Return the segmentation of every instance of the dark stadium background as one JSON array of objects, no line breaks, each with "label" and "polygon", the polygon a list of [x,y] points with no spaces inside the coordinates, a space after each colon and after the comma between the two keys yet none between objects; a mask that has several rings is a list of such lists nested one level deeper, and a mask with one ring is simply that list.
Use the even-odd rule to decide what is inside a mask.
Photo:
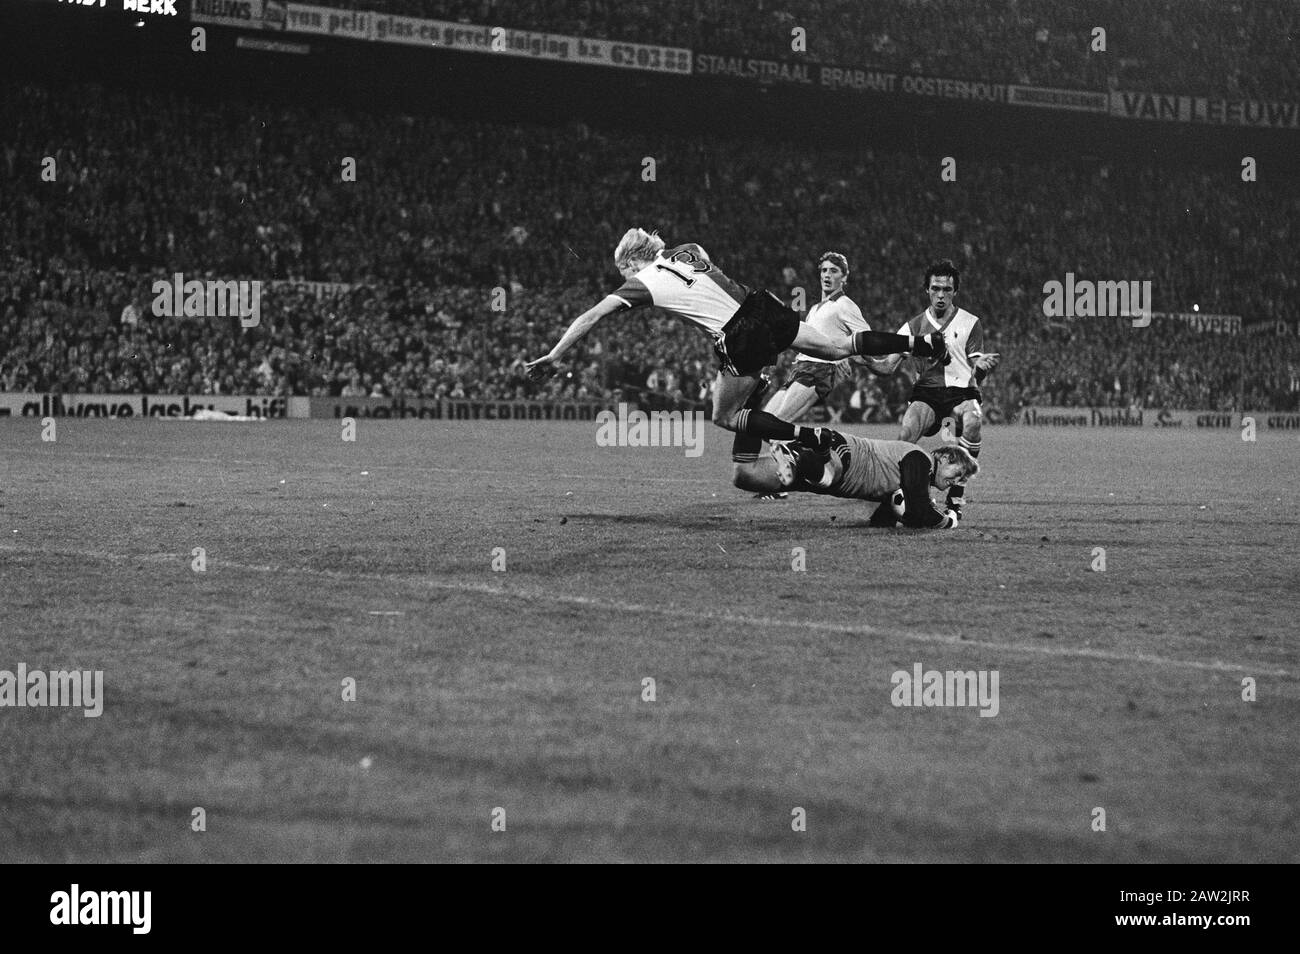
[{"label": "dark stadium background", "polygon": [[[383,291],[334,302],[285,302],[294,335],[249,334],[229,343],[190,328],[180,352],[213,345],[223,349],[220,370],[191,359],[170,379],[160,357],[83,364],[32,345],[11,350],[4,361],[9,390],[338,394],[357,371],[366,394],[485,398],[641,396],[650,405],[698,406],[712,369],[706,340],[660,320],[629,336],[600,329],[602,348],[577,351],[571,378],[536,387],[520,371],[565,321],[614,286],[608,251],[628,224],[703,243],[733,275],[788,296],[796,285],[815,293],[814,257],[825,247],[844,248],[857,271],[848,285],[869,321],[894,326],[920,309],[917,269],[941,252],[968,269],[961,301],[988,320],[992,346],[1017,357],[986,384],[988,412],[1004,421],[1028,405],[1295,411],[1300,400],[1300,363],[1291,262],[1297,208],[1295,131],[1115,120],[1109,116],[925,98],[823,92],[699,75],[679,77],[291,34],[257,34],[309,43],[308,56],[236,49],[236,31],[208,24],[208,53],[190,52],[187,21],[25,1],[7,5],[7,126],[23,133],[10,154],[9,242],[28,267],[6,300],[30,303],[37,281],[66,286],[71,265],[105,273],[93,291],[58,290],[65,302],[114,324],[125,304],[171,267],[221,277],[361,281]],[[986,79],[1105,89],[1107,67],[1124,75],[1125,88],[1225,94],[1257,70],[1283,100],[1292,86],[1263,54],[1288,55],[1288,33],[1264,33],[1295,14],[1286,4],[1262,4],[1246,41],[1192,16],[1173,35],[1203,48],[1206,73],[1193,73],[1183,47],[1154,45],[1137,27],[1180,22],[1176,4],[1153,4],[1147,16],[1043,2],[1026,12],[1075,24],[1108,14],[1118,68],[1097,66],[1101,56],[1005,62],[1003,26],[913,44],[928,75],[969,76],[986,53]],[[1122,322],[1047,323],[1038,310],[1042,282],[1068,272],[1105,279],[1153,279],[1156,311],[1240,314],[1252,335],[1222,336],[1160,326],[1135,334]],[[88,200],[60,212],[46,185],[15,167],[51,153],[73,170],[86,159],[70,136],[87,113],[99,115],[111,142],[94,178],[118,184],[107,219],[89,228],[72,220]],[[218,205],[215,240],[164,250],[165,226],[195,229],[193,204],[215,190],[211,167],[222,162],[255,196],[241,209]],[[887,381],[860,374],[878,420],[890,420],[906,399],[906,377]],[[753,45],[788,36],[791,18],[770,12],[745,28],[713,31]],[[657,13],[615,16],[614,23],[645,41],[662,20]],[[361,156],[362,190],[334,188],[342,155]],[[512,7],[505,24],[544,28],[557,11]],[[252,175],[255,134],[287,157]],[[73,237],[67,258],[31,254],[61,228]],[[381,6],[473,18],[478,4]],[[60,342],[102,356],[105,339],[67,330]],[[378,195],[412,211],[411,219],[365,213]],[[139,234],[139,249],[104,248],[105,229]],[[490,311],[487,292],[498,285],[513,292],[507,316]],[[130,198],[125,156],[133,163],[156,162]],[[293,206],[303,191],[333,198],[306,216]],[[941,157],[958,159],[958,182],[939,183]],[[1259,182],[1240,182],[1242,156],[1258,160]],[[149,137],[174,142],[167,159],[152,160]],[[644,155],[659,162],[657,183],[639,180]],[[862,51],[836,30],[831,56]],[[595,36],[609,8],[597,5],[584,21]],[[662,360],[666,393],[646,384]],[[108,119],[134,96],[125,125]],[[52,101],[20,90],[37,81]],[[852,388],[844,386],[831,399],[844,407]],[[381,326],[379,315],[415,317]],[[933,24],[913,13],[917,32]]]}]

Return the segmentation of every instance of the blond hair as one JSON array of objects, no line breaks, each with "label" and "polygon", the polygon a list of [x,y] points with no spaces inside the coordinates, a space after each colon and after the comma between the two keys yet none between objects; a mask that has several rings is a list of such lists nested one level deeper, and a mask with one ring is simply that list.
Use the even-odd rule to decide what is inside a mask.
[{"label": "blond hair", "polygon": [[639,228],[631,228],[624,235],[616,247],[614,254],[615,266],[621,270],[637,262],[651,263],[667,244],[656,232],[649,233]]},{"label": "blond hair", "polygon": [[963,469],[963,480],[967,480],[977,475],[980,468],[979,462],[965,449],[956,445],[945,445],[935,449],[932,453],[932,457],[936,464],[942,461],[961,465]]}]

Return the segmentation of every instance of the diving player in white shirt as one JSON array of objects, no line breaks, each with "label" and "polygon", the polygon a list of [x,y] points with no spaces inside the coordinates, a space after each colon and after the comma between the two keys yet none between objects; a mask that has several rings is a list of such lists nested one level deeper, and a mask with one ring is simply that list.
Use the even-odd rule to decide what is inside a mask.
[{"label": "diving player in white shirt", "polygon": [[[853,358],[832,361],[812,355],[800,353],[792,366],[790,379],[767,403],[763,410],[787,421],[796,422],[841,382],[853,374]],[[844,287],[850,271],[846,257],[839,252],[827,251],[820,257],[818,269],[822,293],[821,299],[809,309],[805,323],[831,338],[871,330],[857,305],[847,294]],[[863,359],[867,365],[884,373],[892,372],[888,358]]]},{"label": "diving player in white shirt", "polygon": [[689,243],[666,249],[664,239],[636,227],[627,231],[613,253],[616,266],[626,280],[621,287],[574,320],[550,353],[527,364],[530,377],[537,378],[553,372],[558,359],[604,317],[621,310],[653,305],[702,329],[711,336],[721,365],[714,387],[713,422],[722,428],[766,440],[789,441],[812,428],[799,428],[763,410],[747,406],[747,401],[762,382],[761,371],[791,346],[805,354],[835,362],[853,355],[885,355],[906,352],[928,357],[944,354],[940,337],[922,337],[863,331],[833,339],[800,320],[799,316],[768,291],[749,288],[725,276],[699,244]]},{"label": "diving player in white shirt", "polygon": [[[801,353],[792,366],[790,379],[768,401],[763,410],[785,421],[797,422],[820,400],[824,399],[842,380],[853,376],[853,359],[833,361]],[[818,268],[822,299],[809,309],[805,323],[832,338],[871,330],[857,305],[845,292],[844,287],[850,271],[846,256],[835,251],[826,251],[820,256]],[[881,373],[892,373],[895,366],[888,364],[890,358],[863,358],[868,366]],[[787,495],[783,492],[757,494],[758,500],[782,499]],[[732,457],[738,468],[754,461],[754,456]]]}]

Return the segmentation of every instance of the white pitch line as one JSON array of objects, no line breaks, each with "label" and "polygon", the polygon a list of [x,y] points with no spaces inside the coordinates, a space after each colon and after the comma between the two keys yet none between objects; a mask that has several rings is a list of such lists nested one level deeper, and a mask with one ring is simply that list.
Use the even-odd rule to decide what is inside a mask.
[{"label": "white pitch line", "polygon": [[[1238,672],[1292,679],[1290,670],[1270,669],[1254,664],[1177,659],[1151,654],[1079,647],[1066,648],[963,638],[959,635],[879,628],[864,624],[843,624],[802,619],[789,620],[609,599],[552,592],[530,587],[507,587],[497,584],[441,580],[431,577],[313,569],[306,567],[245,564],[221,561],[213,566],[243,572],[307,576],[345,581],[395,582],[454,592],[469,592],[501,597],[584,607],[611,612],[658,615],[700,622],[713,622],[746,627],[815,631],[840,635],[856,635],[1061,658],[1084,658],[1117,663],[1139,663],[1209,672]],[[98,550],[29,548],[0,544],[0,552],[35,556],[54,555],[122,562],[187,563],[188,553],[131,555]]]},{"label": "white pitch line", "polygon": [[678,607],[644,604],[565,594],[523,588],[511,589],[496,585],[430,580],[427,585],[440,589],[462,590],[506,597],[561,603],[629,613],[654,614],[697,621],[720,622],[733,625],[786,629],[801,629],[847,635],[868,635],[913,641],[1062,657],[1075,656],[1115,662],[1137,662],[1208,671],[1248,672],[1283,677],[1291,676],[1287,670],[1261,670],[1257,667],[1214,660],[1208,661],[1182,660],[1141,653],[1127,653],[1083,647],[1065,649],[1027,644],[1002,643],[965,638],[954,635],[877,628],[866,624],[843,624],[804,620],[784,620],[765,617],[753,617],[725,612],[710,612]]},{"label": "white pitch line", "polygon": [[[286,468],[327,468],[346,472],[363,465],[372,471],[385,470],[497,476],[514,480],[530,476],[540,481],[557,479],[623,481],[638,483],[697,483],[729,486],[728,480],[721,476],[715,477],[681,478],[631,473],[623,475],[609,474],[539,473],[529,475],[516,470],[440,467],[421,464],[362,464],[350,462],[310,461],[279,462],[266,459],[251,460],[227,458],[201,458],[135,454],[130,455],[60,450],[58,456],[84,458],[94,460],[154,461],[158,462],[200,464],[228,467],[232,465],[254,466],[266,471],[284,475]],[[20,455],[50,457],[47,451],[19,449],[5,451],[6,456]]]},{"label": "white pitch line", "polygon": [[[610,481],[638,484],[701,484],[713,486],[738,503],[748,497],[731,486],[729,476],[720,471],[713,477],[683,478],[640,473],[623,474],[525,473],[515,470],[429,466],[422,464],[379,464],[344,462],[306,461],[275,462],[265,459],[201,458],[135,454],[131,455],[60,450],[59,457],[75,457],[96,460],[152,461],[168,463],[201,464],[225,468],[234,465],[252,466],[277,476],[286,475],[303,485],[312,477],[297,477],[285,468],[310,469],[332,469],[345,475],[355,467],[368,467],[370,471],[409,471],[501,477],[514,481],[530,477],[541,482],[557,480]],[[1053,497],[1049,494],[1032,501],[982,496],[979,503],[987,505],[1058,506],[1073,504],[1088,506],[1104,505],[1115,501],[1099,496],[1093,499],[1076,495]],[[50,456],[44,451],[19,448],[5,451],[5,455]],[[1132,501],[1124,505],[1168,508],[1173,505],[1163,501]],[[844,498],[815,497],[825,505],[835,506],[830,501]],[[801,503],[812,503],[815,495],[807,494]],[[772,507],[760,507],[765,512],[774,512]],[[859,501],[849,500],[851,506]]]}]

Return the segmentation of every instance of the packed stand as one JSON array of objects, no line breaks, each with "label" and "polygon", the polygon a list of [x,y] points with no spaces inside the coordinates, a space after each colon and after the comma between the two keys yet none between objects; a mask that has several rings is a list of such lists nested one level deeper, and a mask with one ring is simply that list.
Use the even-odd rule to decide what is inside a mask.
[{"label": "packed stand", "polygon": [[[795,59],[803,55],[816,62],[936,76],[1094,90],[1118,89],[1293,101],[1300,100],[1297,41],[1300,30],[1300,6],[1290,0],[993,0],[977,3],[966,0],[661,0],[651,3],[629,3],[624,0],[330,0],[326,5],[493,26],[683,47],[702,52]],[[792,52],[792,29],[806,30],[806,52]],[[1106,29],[1106,52],[1092,51],[1094,27]]]},{"label": "packed stand", "polygon": [[[1157,311],[1239,314],[1253,322],[1292,321],[1299,280],[1292,261],[1300,195],[1283,183],[1224,184],[1209,173],[1101,165],[967,161],[961,183],[934,184],[930,160],[894,153],[807,151],[790,144],[698,140],[410,118],[345,116],[322,109],[216,104],[202,111],[168,94],[26,87],[0,104],[2,190],[11,213],[0,217],[0,389],[107,392],[304,394],[492,398],[634,398],[653,405],[690,406],[706,398],[714,365],[707,337],[651,311],[609,318],[571,356],[564,375],[538,385],[525,380],[523,363],[546,352],[571,319],[618,285],[611,251],[627,226],[659,228],[670,242],[697,241],[738,281],[816,300],[816,258],[825,248],[843,251],[854,267],[847,289],[874,327],[890,330],[924,307],[920,271],[932,258],[952,257],[965,269],[958,303],[981,315],[1003,363],[985,385],[991,413],[1008,414],[1025,404],[1294,409],[1300,383],[1300,343],[1294,338],[1192,334],[1180,325],[1135,329],[1122,320],[1046,320],[1041,287],[1051,279],[1152,280]],[[353,291],[322,296],[279,288],[265,292],[261,325],[152,316],[152,282],[178,271],[190,278],[300,279],[349,283]],[[833,398],[839,413],[890,420],[906,397],[907,381],[865,376]],[[343,155],[357,156],[363,175],[341,184],[335,171]],[[57,159],[56,183],[28,173],[46,154]],[[639,179],[644,155],[658,157],[657,182]]]}]

